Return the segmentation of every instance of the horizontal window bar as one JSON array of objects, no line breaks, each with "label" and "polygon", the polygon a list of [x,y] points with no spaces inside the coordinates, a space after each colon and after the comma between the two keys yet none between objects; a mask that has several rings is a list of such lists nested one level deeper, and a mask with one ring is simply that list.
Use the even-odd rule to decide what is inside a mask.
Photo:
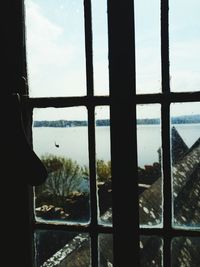
[{"label": "horizontal window bar", "polygon": [[175,93],[157,94],[151,94],[137,95],[135,101],[137,104],[160,103],[162,104],[176,102],[193,102],[198,101],[199,98],[200,100],[200,91],[198,92],[189,93],[187,92],[179,93]]},{"label": "horizontal window bar", "polygon": [[154,235],[159,236],[164,238],[166,237],[170,239],[176,236],[189,236],[194,237],[198,236],[198,238],[200,233],[199,230],[195,230],[188,229],[187,231],[187,228],[183,229],[175,229],[171,228],[170,230],[168,229],[167,228],[167,232],[165,228],[159,229],[161,228],[140,228],[140,235]]},{"label": "horizontal window bar", "polygon": [[[109,96],[97,96],[89,97],[86,96],[82,97],[67,97],[35,98],[31,98],[23,97],[22,100],[23,104],[28,104],[32,108],[58,107],[62,107],[81,106],[81,105],[88,106],[108,105],[112,104],[113,99]],[[200,91],[198,92],[193,92],[191,93],[187,92],[179,93],[157,94],[147,94],[137,95],[129,98],[126,100],[130,103],[131,102],[134,104],[139,104],[164,103],[168,102],[169,103],[174,102],[172,103],[179,102],[194,102],[200,100]],[[122,97],[123,100],[123,94]]]},{"label": "horizontal window bar", "polygon": [[[99,225],[94,229],[91,225],[87,226],[79,225],[59,225],[53,224],[35,223],[37,224],[33,224],[34,231],[35,230],[61,230],[79,232],[85,232],[90,233],[94,230],[98,233],[113,233],[113,228],[105,225]],[[199,236],[200,233],[199,230],[191,229],[175,229],[171,228],[171,230],[167,232],[165,228],[140,228],[139,231],[140,235],[155,235],[164,237],[167,236],[170,238],[177,236]]]},{"label": "horizontal window bar", "polygon": [[113,233],[113,228],[109,226],[103,225],[98,225],[94,227],[93,225],[68,225],[64,224],[60,225],[56,224],[36,223],[33,223],[32,226],[33,230],[58,230],[69,231],[90,233],[94,232],[99,233]]},{"label": "horizontal window bar", "polygon": [[85,96],[83,97],[63,97],[39,98],[23,98],[23,100],[24,104],[28,104],[30,108],[37,108],[56,107],[62,107],[81,106],[88,106],[105,105],[109,105],[110,99],[109,97],[100,96],[90,97]]}]

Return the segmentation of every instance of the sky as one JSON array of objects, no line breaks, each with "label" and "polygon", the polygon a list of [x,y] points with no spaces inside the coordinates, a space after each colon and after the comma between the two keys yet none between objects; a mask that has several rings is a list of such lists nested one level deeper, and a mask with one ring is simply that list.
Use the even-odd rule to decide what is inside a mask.
[{"label": "sky", "polygon": [[[85,59],[84,26],[83,1],[79,0],[25,0],[25,7],[26,38],[29,88],[31,97],[80,96],[86,95],[86,74]],[[199,18],[200,0],[170,0],[170,23],[169,27],[170,41],[170,79],[171,90],[176,92],[185,91],[195,91],[200,90],[200,55],[199,51],[200,43],[200,22]],[[161,89],[160,24],[160,0],[135,0],[136,73],[136,81],[137,93],[158,93]],[[96,95],[107,95],[109,91],[108,74],[108,49],[106,0],[92,0],[93,36],[94,85],[94,90]],[[51,109],[37,110],[35,113],[36,119],[48,117],[52,119],[56,118],[67,117],[70,119],[76,119],[82,116],[82,109],[78,108],[72,109]],[[191,105],[173,105],[173,115],[181,115],[193,113],[199,113],[199,103]],[[159,109],[157,104],[143,107],[138,107],[138,117],[156,117]],[[106,109],[101,108],[101,116],[108,116]]]}]

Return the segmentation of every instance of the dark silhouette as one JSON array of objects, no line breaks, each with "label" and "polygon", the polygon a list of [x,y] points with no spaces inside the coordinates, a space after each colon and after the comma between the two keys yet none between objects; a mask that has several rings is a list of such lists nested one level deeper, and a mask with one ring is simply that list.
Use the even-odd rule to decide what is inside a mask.
[{"label": "dark silhouette", "polygon": [[59,144],[58,143],[57,145],[55,141],[55,146],[58,148],[59,148]]}]

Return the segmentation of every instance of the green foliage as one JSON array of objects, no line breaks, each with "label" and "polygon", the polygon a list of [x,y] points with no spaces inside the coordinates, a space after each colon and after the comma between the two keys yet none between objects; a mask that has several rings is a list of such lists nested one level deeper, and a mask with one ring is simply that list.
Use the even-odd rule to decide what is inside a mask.
[{"label": "green foliage", "polygon": [[111,180],[111,161],[106,162],[102,160],[97,160],[96,169],[97,174],[97,178],[99,182],[105,182]]},{"label": "green foliage", "polygon": [[48,177],[45,183],[39,188],[41,189],[37,189],[37,193],[39,193],[39,191],[44,194],[57,196],[64,197],[68,196],[70,193],[77,189],[80,184],[83,177],[82,176],[82,170],[78,164],[74,161],[68,158],[56,156],[54,155],[48,154],[42,156],[41,159],[46,168],[48,172]]},{"label": "green foliage", "polygon": [[[82,184],[84,181],[89,179],[89,170],[87,166],[81,166],[75,161],[71,159],[60,156],[56,156],[51,154],[46,154],[41,157],[41,159],[46,168],[48,173],[48,177],[44,184],[40,186],[35,187],[36,199],[37,206],[40,206],[41,204],[50,203],[58,204],[61,200],[62,203],[69,195],[75,191],[82,192]],[[97,160],[96,169],[98,182],[106,182],[111,180],[111,161],[106,162],[102,160]]]},{"label": "green foliage", "polygon": [[48,173],[49,174],[58,170],[62,168],[63,164],[62,161],[64,160],[60,157],[58,157],[54,155],[48,154],[41,156],[41,160],[46,168]]},{"label": "green foliage", "polygon": [[[111,180],[111,161],[106,162],[103,160],[97,160],[96,165],[96,173],[98,182],[106,182]],[[83,166],[85,167],[81,167],[82,176],[84,179],[88,179],[89,177],[89,170],[87,166]]]}]

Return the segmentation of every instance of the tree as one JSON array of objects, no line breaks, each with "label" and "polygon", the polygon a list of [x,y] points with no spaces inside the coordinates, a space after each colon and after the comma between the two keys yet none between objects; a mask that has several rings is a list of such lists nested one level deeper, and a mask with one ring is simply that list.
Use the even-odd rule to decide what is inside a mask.
[{"label": "tree", "polygon": [[111,161],[106,162],[102,160],[97,160],[96,167],[97,176],[97,180],[100,182],[106,182],[111,180]]},{"label": "tree", "polygon": [[83,178],[82,173],[82,169],[77,163],[77,162],[65,157],[57,156],[49,154],[41,156],[41,159],[46,168],[48,172],[48,177],[46,181],[39,190],[44,194],[52,195],[56,196],[65,197],[75,190],[79,190],[78,189]]},{"label": "tree", "polygon": [[[106,161],[97,159],[96,166],[96,174],[98,182],[106,182],[111,181],[111,161],[104,162]],[[85,179],[89,179],[89,170],[87,166],[83,166],[85,167],[81,167],[82,177]]]}]

